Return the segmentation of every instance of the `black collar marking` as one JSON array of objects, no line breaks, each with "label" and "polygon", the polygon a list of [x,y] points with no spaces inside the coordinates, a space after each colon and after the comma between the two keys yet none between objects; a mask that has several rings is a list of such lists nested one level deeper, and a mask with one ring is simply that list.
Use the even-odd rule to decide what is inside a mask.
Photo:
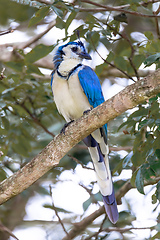
[{"label": "black collar marking", "polygon": [[79,64],[72,69],[69,73],[69,74],[65,76],[61,74],[58,70],[57,68],[57,73],[59,76],[68,80],[71,75],[73,74],[76,69],[82,66],[81,62],[80,64]]}]

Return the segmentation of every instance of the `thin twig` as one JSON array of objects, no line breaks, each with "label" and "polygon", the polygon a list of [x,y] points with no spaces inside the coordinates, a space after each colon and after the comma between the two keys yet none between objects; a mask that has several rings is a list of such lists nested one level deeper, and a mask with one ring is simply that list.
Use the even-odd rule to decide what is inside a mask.
[{"label": "thin twig", "polygon": [[99,232],[99,231],[90,236],[84,239],[86,240],[90,240],[94,238],[92,237],[96,237],[95,240],[99,238],[97,238],[99,234],[100,233],[103,232],[107,232],[107,233],[115,231],[116,232],[118,232],[122,234],[129,231],[134,230],[142,230],[151,229],[151,227],[139,227],[141,228],[131,227],[124,228],[116,227],[108,227],[110,228],[101,229],[101,231]]},{"label": "thin twig", "polygon": [[[137,78],[137,80],[141,79],[139,77],[139,75],[135,66],[132,59],[133,59],[134,54],[135,50],[133,47],[131,42],[127,35],[123,33],[123,34],[119,32],[108,24],[109,23],[105,23],[107,26],[108,27],[112,30],[114,30],[116,33],[117,34],[122,38],[126,40],[129,44],[131,49],[131,54],[129,58],[128,57],[131,66],[132,66],[133,69],[135,73],[135,75]],[[127,74],[132,81],[136,82],[132,77],[122,70],[120,69],[115,66],[116,68],[124,74]]]},{"label": "thin twig", "polygon": [[[82,0],[81,2],[87,3],[95,6],[104,8],[107,11],[116,11],[126,13],[137,16],[142,17],[154,18],[155,16],[156,15],[149,15],[137,12],[126,10],[119,7],[112,7],[101,4],[94,2],[93,2],[89,0]],[[82,8],[78,10],[83,11],[91,11],[91,9],[85,8],[82,9]],[[157,16],[159,18],[160,16]]]},{"label": "thin twig", "polygon": [[[138,3],[140,7],[141,6],[148,6],[146,5],[151,4],[155,3],[160,2],[159,0],[149,0],[146,2],[142,1]],[[52,5],[54,3],[48,0],[36,0],[38,2],[41,3],[48,5]],[[129,8],[130,6],[130,4],[124,4],[126,5],[121,5],[117,7],[113,7],[116,9],[119,9],[120,12],[123,8]],[[74,4],[72,1],[72,6]],[[35,1],[35,0],[31,0],[31,1]],[[76,3],[78,2],[76,1],[75,1]],[[104,9],[104,7],[101,8]]]},{"label": "thin twig", "polygon": [[[80,186],[84,189],[85,189],[88,194],[90,195],[91,201],[91,202],[97,204],[100,208],[100,203],[98,202],[94,196],[94,194],[92,192],[93,189],[90,189],[86,187],[86,186],[81,183],[79,183],[79,187]],[[95,181],[94,183],[96,183]]]},{"label": "thin twig", "polygon": [[59,222],[61,225],[68,238],[68,240],[70,240],[71,239],[66,229],[65,228],[65,227],[60,217],[56,208],[54,204],[52,192],[52,187],[53,186],[49,185],[51,200],[52,198],[52,206],[59,221]]},{"label": "thin twig", "polygon": [[[138,80],[139,80],[138,74],[136,69],[133,63],[132,58],[135,50],[134,49],[129,39],[123,34],[122,34],[115,29],[106,22],[105,23],[101,22],[104,24],[112,30],[116,32],[116,34],[117,34],[122,38],[126,40],[130,45],[131,49],[131,57],[129,59],[130,63],[134,70]],[[116,68],[118,70],[128,77],[130,79],[135,82],[136,82],[130,75],[121,69],[117,67],[117,66],[112,63],[109,62],[100,55],[95,46],[93,40],[92,42],[92,37],[91,39],[92,45],[93,45],[95,50],[104,62],[105,62],[112,67]],[[102,22],[99,19],[95,17],[97,21]]]},{"label": "thin twig", "polygon": [[14,29],[7,29],[9,30],[1,31],[0,32],[0,36],[10,33],[13,33],[14,31]]},{"label": "thin twig", "polygon": [[[122,12],[137,16],[142,17],[147,17],[151,18],[155,17],[154,15],[150,15],[144,14],[137,12],[126,10],[123,8],[129,8],[130,6],[130,4],[123,5],[116,7],[112,7],[101,4],[87,0],[83,0],[80,2],[84,2],[96,6],[100,8],[79,8],[74,6],[74,2],[70,4],[73,6],[78,10],[82,12],[94,12],[111,11],[115,11]],[[141,6],[147,6],[148,4],[152,4],[160,1],[157,0],[150,0],[146,2],[143,2],[143,1],[138,4]],[[37,2],[48,5],[52,5],[53,3],[54,2],[43,0],[37,0]],[[156,16],[159,18],[160,16]],[[58,7],[61,8],[61,6]]]},{"label": "thin twig", "polygon": [[95,239],[96,240],[98,240],[98,237],[99,233],[103,231],[102,228],[103,230],[103,226],[107,218],[107,216],[106,214],[101,224],[98,232],[97,231],[97,235]]},{"label": "thin twig", "polygon": [[137,70],[134,63],[133,62],[133,58],[135,51],[135,50],[129,38],[126,33],[121,34],[122,36],[128,43],[130,45],[131,51],[130,57],[128,58],[131,66],[133,69],[135,73],[135,75],[138,81],[139,79],[140,81],[140,78]]},{"label": "thin twig", "polygon": [[135,80],[131,77],[133,76],[131,76],[127,73],[121,69],[117,67],[117,66],[103,58],[97,50],[95,46],[93,40],[92,42],[92,38],[91,37],[91,41],[94,48],[97,53],[101,58],[104,62],[112,67],[117,69],[121,72],[128,78],[135,82]]},{"label": "thin twig", "polygon": [[43,127],[43,130],[54,138],[56,136],[46,128],[39,120],[35,115],[31,113],[29,109],[25,106],[25,99],[22,103],[18,102],[18,100],[14,97],[12,98],[15,100],[16,104],[20,106],[26,111],[36,124],[40,126],[42,129]]},{"label": "thin twig", "polygon": [[0,232],[5,232],[12,237],[17,240],[19,240],[11,231],[10,229],[9,229],[0,222]]},{"label": "thin twig", "polygon": [[[109,152],[113,151],[117,151],[115,152],[123,150],[126,151],[131,151],[133,148],[133,146],[124,146],[114,147],[110,146],[109,148]],[[78,144],[78,145],[75,146],[75,148],[85,150],[83,149],[87,149],[87,146]]]},{"label": "thin twig", "polygon": [[[80,8],[76,7],[74,8],[80,11],[94,12],[109,11],[117,11],[126,13],[142,17],[154,17],[154,15],[148,15],[137,12],[130,11],[123,9],[125,8],[129,8],[130,6],[130,4],[123,5],[116,7],[112,7],[101,4],[87,0],[83,0],[79,2],[84,2],[101,8]],[[143,1],[138,4],[141,6],[147,6],[148,4],[152,4],[160,1],[157,0],[150,0],[146,2],[143,2]],[[52,5],[53,3],[53,2],[45,0],[35,0],[38,2],[43,3],[41,4]],[[72,7],[74,4],[75,3],[71,3]],[[159,15],[158,17],[160,17]]]},{"label": "thin twig", "polygon": [[[46,0],[36,0],[36,1],[43,4],[50,5],[54,3]],[[31,1],[35,1],[35,0],[31,0]]]},{"label": "thin twig", "polygon": [[0,157],[4,155],[4,154],[1,150],[0,153]]},{"label": "thin twig", "polygon": [[160,10],[160,4],[158,8],[158,9],[152,13],[155,15],[155,18],[156,30],[158,38],[160,39],[160,33],[158,20],[157,15],[159,14]]},{"label": "thin twig", "polygon": [[77,163],[81,165],[82,167],[82,168],[90,170],[94,170],[94,169],[86,166],[76,158],[69,154],[68,153],[68,157],[69,157]]},{"label": "thin twig", "polygon": [[32,44],[39,40],[41,38],[48,32],[56,25],[56,21],[54,21],[50,23],[46,29],[47,30],[45,30],[41,33],[36,35],[32,38],[26,42],[21,44],[18,48],[21,49],[25,49],[25,48],[30,46]]},{"label": "thin twig", "polygon": [[4,74],[5,68],[3,68],[0,74],[0,80],[4,79],[6,76]]},{"label": "thin twig", "polygon": [[[138,4],[139,6],[143,6],[146,7],[147,5],[155,3],[160,2],[159,0],[150,0],[145,2],[143,1],[139,2]],[[124,4],[126,5],[120,5],[119,7],[120,9],[124,8],[128,8],[132,5],[128,4]]]}]

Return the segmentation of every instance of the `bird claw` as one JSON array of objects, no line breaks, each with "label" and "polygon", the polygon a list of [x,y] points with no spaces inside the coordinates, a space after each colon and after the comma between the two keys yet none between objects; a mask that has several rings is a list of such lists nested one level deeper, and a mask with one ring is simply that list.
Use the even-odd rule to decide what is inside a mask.
[{"label": "bird claw", "polygon": [[88,113],[93,109],[91,108],[89,109],[84,111],[83,114],[84,115]]},{"label": "bird claw", "polygon": [[73,122],[74,122],[74,120],[70,120],[72,121],[65,123],[63,127],[60,132],[62,135],[62,132],[65,136],[65,131],[68,126]]}]

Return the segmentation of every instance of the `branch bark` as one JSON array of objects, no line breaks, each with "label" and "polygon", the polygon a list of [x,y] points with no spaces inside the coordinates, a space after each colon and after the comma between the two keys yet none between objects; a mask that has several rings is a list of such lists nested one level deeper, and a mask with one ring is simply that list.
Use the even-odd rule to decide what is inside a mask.
[{"label": "branch bark", "polygon": [[127,110],[132,108],[146,100],[154,96],[160,92],[160,69],[152,74],[145,78],[127,87],[116,95],[99,106],[72,123],[68,127],[65,132],[65,136],[63,133],[58,135],[34,158],[21,169],[0,184],[0,204],[5,202],[14,196],[20,193],[31,185],[43,175],[52,168],[58,165],[60,159],[66,155],[69,150],[73,147],[80,141],[92,132],[98,128],[102,126],[110,120],[118,116]]}]

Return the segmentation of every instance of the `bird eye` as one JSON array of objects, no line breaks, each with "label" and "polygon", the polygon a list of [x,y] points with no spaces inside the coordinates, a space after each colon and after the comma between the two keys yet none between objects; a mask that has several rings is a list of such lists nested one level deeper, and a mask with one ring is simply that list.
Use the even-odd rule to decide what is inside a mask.
[{"label": "bird eye", "polygon": [[72,50],[73,52],[77,52],[78,48],[79,47],[73,47]]}]

